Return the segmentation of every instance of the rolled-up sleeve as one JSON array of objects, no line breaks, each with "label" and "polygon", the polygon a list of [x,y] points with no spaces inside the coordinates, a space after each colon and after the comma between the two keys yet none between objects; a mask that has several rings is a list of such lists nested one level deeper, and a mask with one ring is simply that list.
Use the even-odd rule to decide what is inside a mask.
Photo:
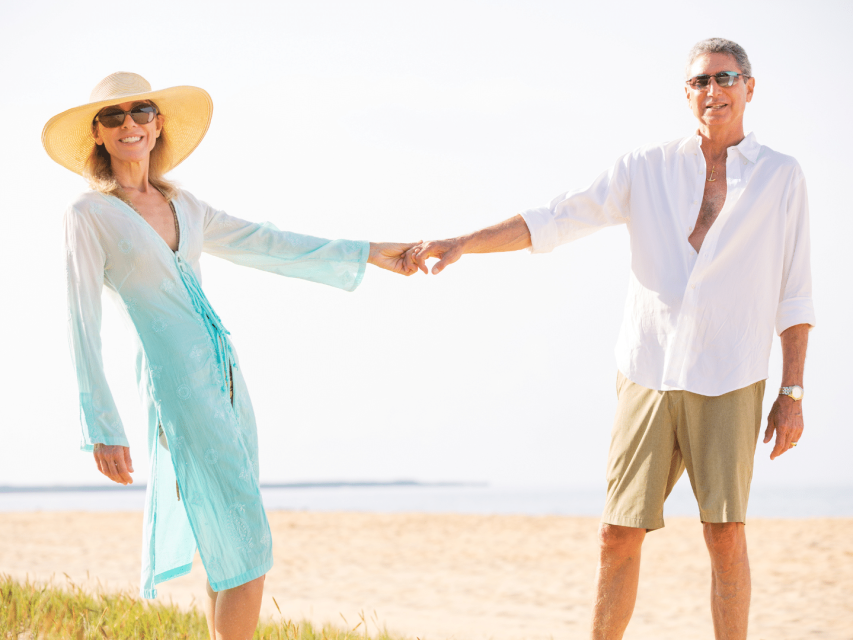
[{"label": "rolled-up sleeve", "polygon": [[103,366],[100,330],[101,326],[101,295],[103,287],[106,256],[94,230],[88,220],[74,208],[69,208],[64,216],[64,246],[66,258],[66,268],[69,344],[78,386],[82,434],[81,451],[92,451],[94,444],[129,446],[119,414],[107,382]]},{"label": "rolled-up sleeve", "polygon": [[808,199],[805,179],[798,166],[792,177],[792,183],[788,197],[783,260],[784,260],[779,302],[776,317],[776,330],[778,335],[790,327],[801,324],[815,326],[816,320],[812,296],[812,285],[810,259],[810,241]]},{"label": "rolled-up sleeve", "polygon": [[624,156],[609,170],[601,174],[587,189],[567,192],[553,199],[549,205],[521,212],[531,235],[531,253],[546,253],[561,245],[591,234],[600,229],[628,222],[629,214],[631,154]]}]

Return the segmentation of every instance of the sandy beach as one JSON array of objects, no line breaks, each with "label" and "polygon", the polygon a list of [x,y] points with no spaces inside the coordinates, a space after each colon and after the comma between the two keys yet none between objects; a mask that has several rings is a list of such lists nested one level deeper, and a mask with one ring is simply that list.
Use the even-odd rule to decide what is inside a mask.
[{"label": "sandy beach", "polygon": [[[362,611],[372,631],[378,623],[403,636],[424,640],[585,638],[596,558],[596,518],[556,517],[286,512],[270,512],[276,564],[267,577],[263,614],[276,617],[273,595],[289,619],[332,623],[355,626]],[[758,640],[853,639],[853,519],[769,520],[754,519],[747,526],[753,581],[750,637]],[[0,572],[63,584],[67,573],[78,584],[137,590],[142,514],[120,513],[0,513]],[[698,520],[670,518],[664,530],[650,534],[645,545],[639,599],[626,639],[684,640],[713,638],[708,602],[710,568]],[[192,574],[160,585],[160,597],[188,607],[203,593],[204,573],[197,557]]]}]

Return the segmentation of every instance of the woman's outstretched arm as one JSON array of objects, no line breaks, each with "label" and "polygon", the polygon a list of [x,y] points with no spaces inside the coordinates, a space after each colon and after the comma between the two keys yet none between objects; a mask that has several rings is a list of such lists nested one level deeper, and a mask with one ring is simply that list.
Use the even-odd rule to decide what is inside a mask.
[{"label": "woman's outstretched arm", "polygon": [[405,252],[414,245],[402,243],[370,243],[365,241],[333,240],[279,230],[272,224],[246,221],[216,210],[202,203],[197,204],[205,208],[204,251],[235,263],[291,277],[304,279],[351,291],[361,283],[367,263],[401,274],[410,275],[417,269],[403,257]]}]

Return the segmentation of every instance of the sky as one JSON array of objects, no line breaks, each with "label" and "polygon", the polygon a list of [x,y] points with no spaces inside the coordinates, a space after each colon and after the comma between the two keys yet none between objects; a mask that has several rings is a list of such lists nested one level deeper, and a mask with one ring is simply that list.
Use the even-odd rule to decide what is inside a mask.
[{"label": "sky", "polygon": [[[613,2],[475,1],[149,2],[139,5],[34,1],[0,8],[0,116],[6,124],[0,174],[3,205],[2,298],[4,446],[0,448],[0,485],[106,484],[89,454],[80,453],[76,386],[68,352],[60,228],[64,207],[87,186],[81,178],[50,161],[40,144],[41,128],[54,114],[85,102],[102,77],[119,70],[140,73],[155,87],[199,85],[212,95],[215,116],[204,142],[171,176],[184,188],[229,214],[321,237],[406,242],[449,237],[481,228],[586,185],[623,154],[641,145],[681,138],[696,130],[683,91],[685,57],[693,43],[715,35],[738,41],[749,53],[757,85],[745,122],[762,143],[798,159],[807,177],[810,198],[814,289],[818,326],[811,334],[806,370],[804,410],[806,430],[797,450],[770,462],[770,445],[758,444],[754,487],[853,485],[849,362],[853,353],[850,274],[851,202],[849,39],[852,2]],[[354,294],[244,268],[207,256],[201,260],[206,293],[233,336],[259,421],[261,482],[356,480],[485,481],[497,486],[602,487],[616,398],[614,348],[629,278],[626,229],[614,227],[544,255],[517,253],[466,257],[438,276],[401,277],[372,267]],[[137,482],[146,481],[145,427],[134,380],[131,337],[108,302],[102,328],[105,368],[131,443]],[[782,373],[778,338],[771,358],[764,413],[768,412]]]}]

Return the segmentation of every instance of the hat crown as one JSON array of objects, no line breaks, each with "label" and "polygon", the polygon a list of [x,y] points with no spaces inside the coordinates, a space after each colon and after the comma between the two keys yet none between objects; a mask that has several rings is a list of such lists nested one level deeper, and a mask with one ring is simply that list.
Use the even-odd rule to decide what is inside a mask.
[{"label": "hat crown", "polygon": [[108,76],[99,82],[92,91],[90,95],[90,103],[98,102],[106,100],[118,99],[125,96],[137,95],[143,93],[151,92],[151,88],[150,83],[141,76],[137,74],[129,72],[117,72]]}]

